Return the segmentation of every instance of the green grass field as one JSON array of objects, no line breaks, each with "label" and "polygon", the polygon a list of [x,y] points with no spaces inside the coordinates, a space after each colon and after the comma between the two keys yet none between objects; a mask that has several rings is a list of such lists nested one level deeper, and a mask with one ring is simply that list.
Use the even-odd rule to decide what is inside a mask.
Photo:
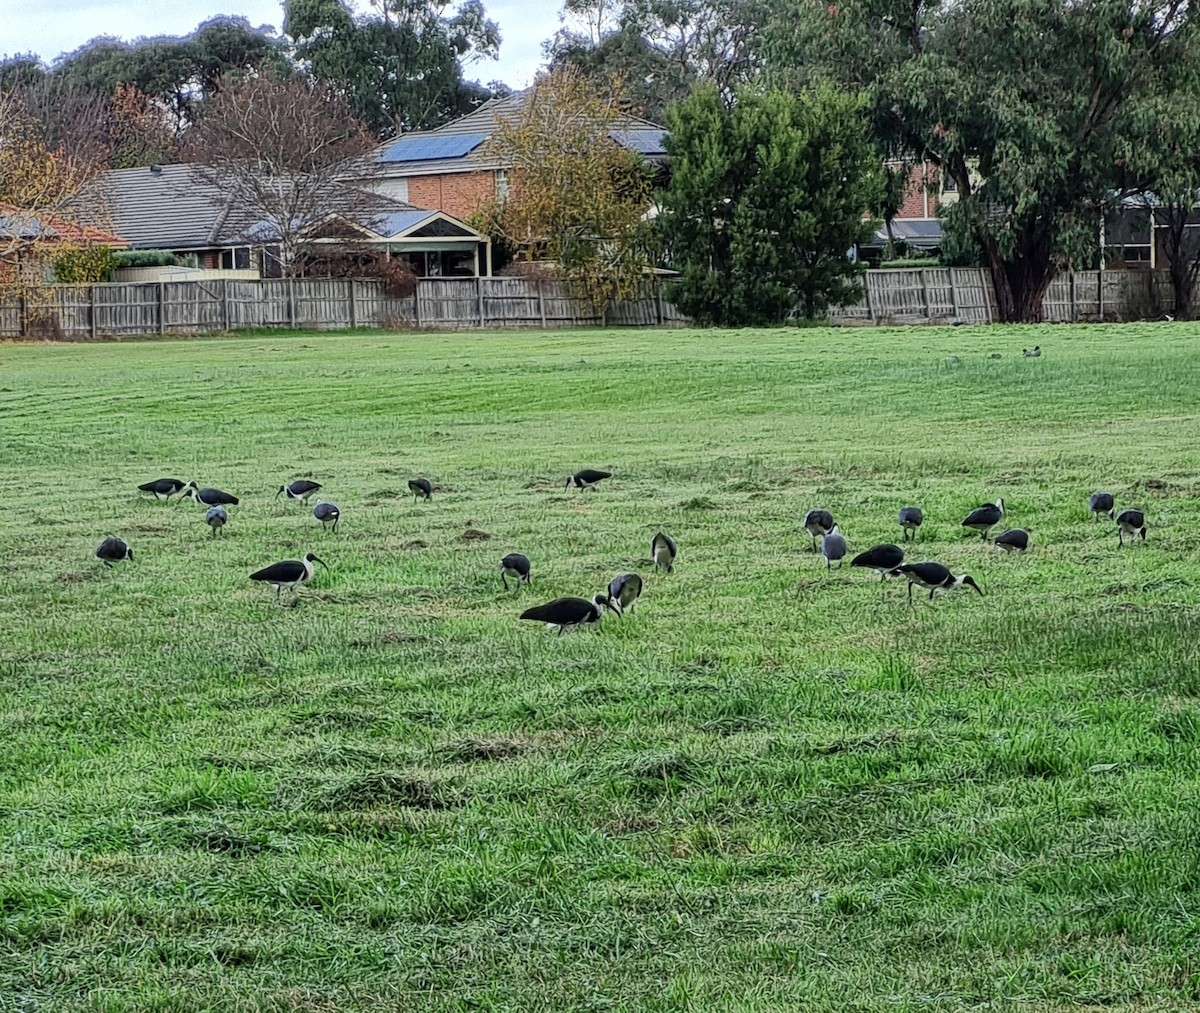
[{"label": "green grass field", "polygon": [[[745,1010],[1178,1009],[1200,1001],[1200,514],[1200,329],[1186,324],[1087,328],[252,336],[221,340],[0,348],[0,1010]],[[907,502],[924,506],[927,520],[912,558],[935,558],[975,575],[987,597],[960,592],[908,609],[902,584],[824,568],[799,523],[810,506],[833,510],[854,551],[901,537],[894,515]],[[627,568],[648,576],[638,615],[558,636],[516,615],[563,593],[590,595]],[[201,507],[139,498],[135,485],[168,474],[242,495],[222,540],[209,537]],[[1004,558],[958,526],[968,509],[1000,495],[1035,543],[1026,557]],[[330,564],[289,608],[247,574],[309,549]],[[1098,487],[1147,512],[1149,540],[1119,551],[1115,526],[1090,519],[1085,500]],[[286,479],[315,476],[344,511],[338,535],[322,533],[307,506],[271,498]],[[497,559],[517,549],[533,559],[533,589],[504,593]],[[649,539],[662,528],[680,543],[675,573],[650,576]],[[91,554],[106,533],[125,536],[138,559],[108,572]],[[585,465],[616,473],[595,495],[563,492],[564,476]],[[415,505],[404,484],[421,473],[435,481],[434,501]]]}]

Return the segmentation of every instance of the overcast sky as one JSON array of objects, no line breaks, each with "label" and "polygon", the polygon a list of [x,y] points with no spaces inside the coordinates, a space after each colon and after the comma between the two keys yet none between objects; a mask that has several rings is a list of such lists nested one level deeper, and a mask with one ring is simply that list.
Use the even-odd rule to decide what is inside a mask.
[{"label": "overcast sky", "polygon": [[[208,18],[223,14],[243,15],[254,25],[282,26],[283,14],[280,0],[0,0],[0,55],[32,52],[49,61],[99,35],[113,35],[127,39],[145,36],[186,34]],[[499,61],[474,62],[465,68],[467,78],[483,81],[502,80],[515,88],[529,85],[541,62],[541,43],[558,29],[558,0],[484,0],[489,16],[499,24],[503,39]]]}]

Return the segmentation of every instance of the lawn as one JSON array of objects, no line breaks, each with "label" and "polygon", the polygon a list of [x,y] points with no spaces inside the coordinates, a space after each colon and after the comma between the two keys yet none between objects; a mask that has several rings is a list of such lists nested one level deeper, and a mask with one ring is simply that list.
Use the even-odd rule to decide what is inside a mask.
[{"label": "lawn", "polygon": [[[1104,327],[310,335],[0,349],[0,1010],[748,1010],[1175,1009],[1200,1000],[1200,515],[1200,327],[1157,324]],[[895,513],[910,502],[926,509],[914,559],[934,558],[975,576],[987,596],[962,591],[908,608],[903,585],[848,568],[827,573],[799,522],[811,506],[831,509],[854,551],[901,537]],[[628,568],[647,577],[637,615],[558,635],[517,618],[523,608],[565,594],[591,595]],[[166,475],[238,493],[224,537],[210,537],[201,507],[140,497],[135,485]],[[1027,556],[1005,557],[958,526],[969,509],[1000,496],[1034,543]],[[248,573],[311,549],[330,565],[285,608]],[[1089,517],[1086,496],[1100,487],[1147,513],[1149,540],[1118,550],[1115,525]],[[337,535],[321,531],[307,506],[272,497],[281,483],[314,476],[343,511]],[[505,593],[497,560],[515,550],[533,559],[533,587]],[[650,574],[649,539],[663,529],[680,544],[674,574]],[[127,538],[137,559],[107,571],[91,554],[107,533]],[[615,472],[594,494],[563,491],[566,474],[584,466]],[[433,501],[414,503],[405,480],[431,477]]]}]

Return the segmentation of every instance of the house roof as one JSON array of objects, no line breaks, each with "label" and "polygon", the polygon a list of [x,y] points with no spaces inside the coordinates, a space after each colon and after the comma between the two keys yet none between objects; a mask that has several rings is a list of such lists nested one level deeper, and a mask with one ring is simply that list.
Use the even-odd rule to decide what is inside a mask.
[{"label": "house roof", "polygon": [[7,203],[0,203],[0,238],[12,238],[31,241],[38,240],[57,241],[79,245],[105,245],[118,248],[124,248],[129,245],[121,236],[106,230],[60,217],[35,213]]},{"label": "house roof", "polygon": [[[933,249],[939,247],[943,240],[942,221],[935,219],[893,219],[892,232],[895,239],[903,242],[908,246],[921,249]],[[888,240],[886,227],[881,226],[875,233],[871,241],[862,245],[872,247],[886,245]]]},{"label": "house roof", "polygon": [[229,200],[215,187],[193,176],[193,166],[187,163],[112,170],[105,173],[100,183],[100,196],[116,228],[133,248],[182,250],[204,249],[231,244],[241,229],[229,222]]},{"label": "house roof", "polygon": [[[495,159],[486,154],[485,143],[504,119],[518,113],[533,93],[531,88],[507,96],[490,100],[466,115],[433,130],[410,132],[383,144],[376,151],[376,157],[389,175],[429,175],[500,168]],[[609,135],[619,144],[637,151],[653,162],[663,162],[666,156],[663,140],[666,132],[661,126],[632,115],[622,115],[619,128]]]}]

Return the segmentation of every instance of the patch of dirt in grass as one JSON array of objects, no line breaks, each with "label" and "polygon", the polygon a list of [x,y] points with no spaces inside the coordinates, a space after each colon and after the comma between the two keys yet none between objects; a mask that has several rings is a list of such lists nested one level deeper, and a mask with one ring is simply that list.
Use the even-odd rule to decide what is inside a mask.
[{"label": "patch of dirt in grass", "polygon": [[393,772],[379,772],[349,779],[325,792],[320,801],[323,808],[338,810],[345,809],[354,810],[393,806],[430,810],[443,809],[461,804],[461,799],[454,796],[443,785]]},{"label": "patch of dirt in grass", "polygon": [[698,496],[679,503],[678,508],[687,511],[703,511],[716,510],[720,509],[718,505],[707,496]]},{"label": "patch of dirt in grass", "polygon": [[80,583],[95,579],[100,571],[91,572],[79,571],[70,571],[58,575],[57,580],[62,583],[69,584]]},{"label": "patch of dirt in grass", "polygon": [[840,739],[824,744],[810,746],[810,752],[816,755],[834,755],[845,752],[853,752],[877,750],[891,748],[899,744],[901,737],[900,732],[895,730],[885,730],[874,734],[852,739]]},{"label": "patch of dirt in grass", "polygon": [[216,827],[209,830],[194,832],[187,840],[193,848],[210,852],[226,854],[234,858],[256,855],[266,852],[278,852],[280,848],[266,841],[239,834],[226,827]]},{"label": "patch of dirt in grass", "polygon": [[518,737],[466,737],[440,746],[437,751],[439,755],[449,762],[465,763],[506,759],[522,754],[532,748],[532,744],[529,740]]},{"label": "patch of dirt in grass", "polygon": [[475,528],[470,528],[460,536],[460,540],[465,541],[475,541],[490,540],[492,536],[488,533]]},{"label": "patch of dirt in grass", "polygon": [[171,529],[169,526],[161,524],[139,524],[131,526],[130,530],[138,533],[157,534],[168,533]]},{"label": "patch of dirt in grass", "polygon": [[1148,477],[1137,480],[1133,483],[1132,487],[1133,491],[1144,490],[1151,493],[1167,494],[1177,487],[1163,478]]},{"label": "patch of dirt in grass", "polygon": [[400,547],[405,550],[413,551],[427,548],[429,547],[427,543],[419,539],[406,542]]}]

